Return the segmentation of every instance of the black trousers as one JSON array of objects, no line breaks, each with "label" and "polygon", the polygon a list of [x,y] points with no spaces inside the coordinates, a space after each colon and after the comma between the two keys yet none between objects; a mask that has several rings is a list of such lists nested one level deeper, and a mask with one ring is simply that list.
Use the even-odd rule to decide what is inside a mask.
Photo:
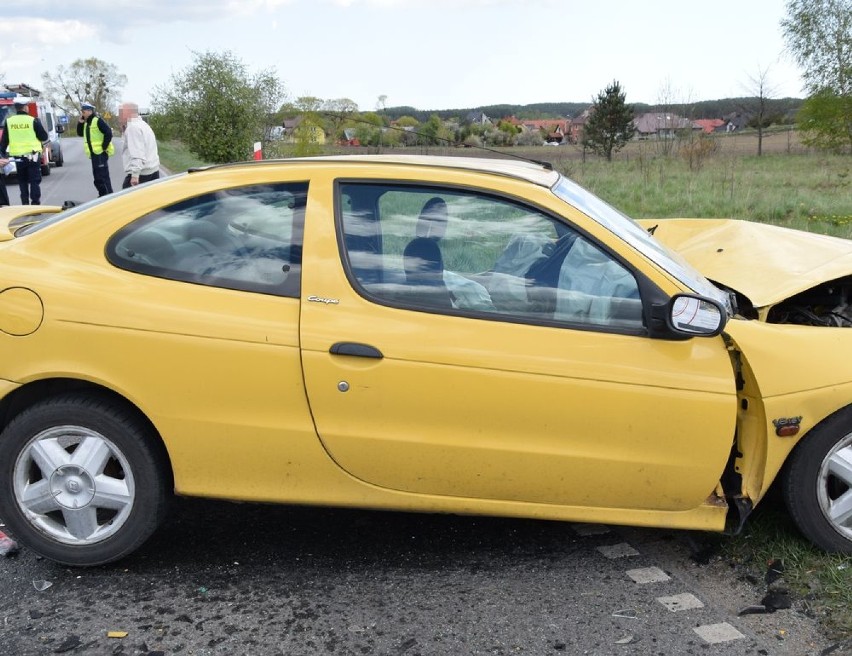
[{"label": "black trousers", "polygon": [[[139,176],[139,185],[153,180],[159,179],[159,171],[152,174],[144,174]],[[131,185],[130,181],[132,177],[128,174],[124,179],[122,186],[123,189],[129,188]]]},{"label": "black trousers", "polygon": [[7,206],[11,204],[6,187],[6,180],[5,175],[0,175],[0,206]]},{"label": "black trousers", "polygon": [[94,185],[98,192],[99,197],[104,196],[113,192],[109,171],[108,161],[109,157],[107,153],[92,154],[91,158],[94,182]]},{"label": "black trousers", "polygon": [[24,159],[16,159],[16,167],[21,198],[22,205],[39,205],[41,197],[40,185],[42,180],[41,165],[40,161],[35,162],[26,158]]}]

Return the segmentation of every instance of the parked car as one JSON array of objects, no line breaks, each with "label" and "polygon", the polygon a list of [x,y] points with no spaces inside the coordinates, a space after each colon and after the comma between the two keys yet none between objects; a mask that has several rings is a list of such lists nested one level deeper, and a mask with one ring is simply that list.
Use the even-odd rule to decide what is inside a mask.
[{"label": "parked car", "polygon": [[140,547],[160,525],[172,494],[262,502],[522,517],[735,532],[777,477],[793,518],[806,536],[828,551],[852,552],[852,329],[852,241],[758,224],[720,219],[633,221],[546,165],[512,160],[410,156],[347,156],[242,163],[183,173],[74,207],[6,207],[0,211],[0,516],[22,545],[63,564],[95,565],[120,559]]}]

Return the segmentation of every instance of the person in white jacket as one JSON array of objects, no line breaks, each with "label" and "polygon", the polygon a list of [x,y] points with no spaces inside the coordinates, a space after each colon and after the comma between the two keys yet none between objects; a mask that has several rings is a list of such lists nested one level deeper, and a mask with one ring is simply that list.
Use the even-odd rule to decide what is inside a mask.
[{"label": "person in white jacket", "polygon": [[139,116],[137,103],[125,103],[120,106],[119,113],[119,118],[123,133],[123,143],[122,156],[125,175],[122,188],[126,188],[159,178],[159,171],[160,165],[155,134],[149,125]]}]

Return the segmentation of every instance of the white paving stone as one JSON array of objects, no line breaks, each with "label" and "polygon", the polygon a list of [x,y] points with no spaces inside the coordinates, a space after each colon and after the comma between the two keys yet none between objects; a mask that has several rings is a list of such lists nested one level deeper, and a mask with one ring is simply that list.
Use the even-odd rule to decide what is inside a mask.
[{"label": "white paving stone", "polygon": [[697,597],[690,593],[684,593],[671,596],[658,597],[657,600],[672,612],[703,608],[704,605]]},{"label": "white paving stone", "polygon": [[589,536],[609,534],[610,529],[607,525],[593,524],[573,524],[572,527],[577,534],[581,536]]},{"label": "white paving stone", "polygon": [[663,571],[659,568],[655,567],[649,567],[647,568],[642,568],[627,570],[626,575],[638,584],[645,584],[669,581],[670,577]]},{"label": "white paving stone", "polygon": [[693,630],[704,640],[710,644],[714,644],[736,640],[745,638],[745,636],[734,627],[727,623],[718,623],[720,624],[707,625],[696,627]]},{"label": "white paving stone", "polygon": [[601,546],[597,547],[597,550],[606,557],[612,559],[639,555],[639,552],[626,543],[620,543],[615,545]]}]

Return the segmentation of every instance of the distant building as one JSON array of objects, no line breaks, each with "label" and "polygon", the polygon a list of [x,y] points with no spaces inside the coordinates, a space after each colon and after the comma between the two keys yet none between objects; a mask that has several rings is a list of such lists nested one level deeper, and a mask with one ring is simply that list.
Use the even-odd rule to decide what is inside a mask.
[{"label": "distant building", "polygon": [[308,141],[318,144],[326,144],[326,135],[323,129],[317,124],[305,120],[301,115],[293,119],[285,119],[282,124],[284,140],[292,143],[296,141],[297,134],[302,133],[306,135]]},{"label": "distant building", "polygon": [[343,132],[344,134],[343,138],[338,141],[338,145],[345,146],[354,147],[361,146],[360,141],[356,135],[356,130],[353,128],[344,128]]},{"label": "distant building", "polygon": [[560,143],[570,140],[571,124],[571,119],[544,119],[540,120],[518,119],[512,115],[502,120],[517,126],[527,131],[537,131],[541,133],[545,141],[552,143]]},{"label": "distant building", "polygon": [[733,112],[723,117],[726,124],[726,132],[732,132],[739,131],[747,127],[751,117],[745,113],[739,112]]},{"label": "distant building", "polygon": [[465,122],[469,124],[484,125],[492,124],[492,120],[483,112],[470,111],[465,117]]},{"label": "distant building", "polygon": [[687,130],[697,130],[702,129],[690,120],[669,112],[648,112],[637,117],[633,120],[633,124],[636,136],[640,139],[661,139],[674,138],[680,132]]},{"label": "distant building", "polygon": [[581,143],[582,141],[586,123],[587,123],[592,112],[592,107],[589,107],[577,116],[571,119],[570,123],[568,136],[571,143]]},{"label": "distant building", "polygon": [[700,127],[705,134],[709,134],[715,132],[723,132],[726,130],[727,122],[721,119],[697,119],[694,123]]}]

